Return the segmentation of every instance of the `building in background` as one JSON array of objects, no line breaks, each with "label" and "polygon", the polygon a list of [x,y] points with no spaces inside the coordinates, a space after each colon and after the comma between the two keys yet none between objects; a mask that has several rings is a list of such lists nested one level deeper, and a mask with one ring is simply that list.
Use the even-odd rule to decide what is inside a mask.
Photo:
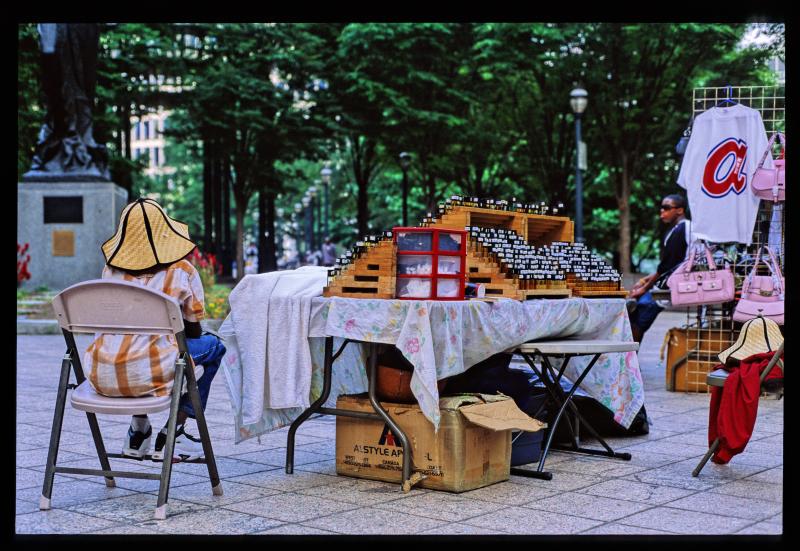
[{"label": "building in background", "polygon": [[168,165],[166,142],[163,132],[169,116],[169,111],[160,110],[155,113],[150,113],[131,119],[131,132],[130,139],[132,159],[139,159],[144,157],[148,160],[145,175],[166,180],[168,190],[173,189],[174,183],[171,177],[176,171],[176,167]]}]

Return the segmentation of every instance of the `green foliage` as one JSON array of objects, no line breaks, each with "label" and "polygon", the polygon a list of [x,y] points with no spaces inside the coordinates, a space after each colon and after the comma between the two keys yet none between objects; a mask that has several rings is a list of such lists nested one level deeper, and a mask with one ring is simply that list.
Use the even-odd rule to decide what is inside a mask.
[{"label": "green foliage", "polygon": [[[411,152],[409,220],[413,225],[439,200],[453,193],[563,202],[571,209],[574,204],[574,119],[569,106],[569,91],[578,85],[589,91],[589,105],[583,119],[583,139],[588,145],[589,170],[584,173],[584,231],[590,247],[619,261],[621,236],[629,235],[633,267],[657,255],[659,233],[657,206],[662,195],[674,192],[678,166],[673,147],[690,115],[692,87],[774,84],[774,76],[763,61],[769,56],[784,57],[785,29],[782,23],[762,26],[774,40],[763,48],[743,48],[738,44],[748,27],[742,24],[692,23],[344,23],[188,23],[124,23],[103,25],[95,118],[95,139],[109,145],[112,176],[135,195],[156,196],[174,217],[188,224],[193,237],[203,235],[203,151],[213,143],[232,166],[232,190],[242,235],[255,235],[255,195],[266,193],[283,213],[276,221],[278,235],[288,232],[303,240],[304,220],[295,220],[294,208],[328,160],[333,171],[330,187],[330,234],[336,243],[347,246],[362,233],[376,233],[400,223],[402,172],[397,159],[401,151]],[[18,27],[18,174],[27,170],[43,114],[39,86],[39,54],[35,24]],[[160,178],[145,177],[141,160],[132,160],[126,141],[131,119],[161,108],[170,110],[167,155],[176,172]]]}]

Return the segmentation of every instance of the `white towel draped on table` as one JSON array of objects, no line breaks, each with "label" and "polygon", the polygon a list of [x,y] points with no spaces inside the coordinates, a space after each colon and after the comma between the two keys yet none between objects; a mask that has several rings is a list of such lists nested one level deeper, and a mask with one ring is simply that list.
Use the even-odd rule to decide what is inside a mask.
[{"label": "white towel draped on table", "polygon": [[237,393],[241,400],[241,415],[243,424],[253,424],[260,420],[264,409],[306,408],[310,405],[309,396],[311,385],[311,353],[307,342],[312,298],[321,295],[327,276],[326,267],[308,266],[293,270],[245,276],[228,296],[232,311],[219,330],[226,339],[235,336],[237,351],[242,365],[241,380],[237,381]]}]

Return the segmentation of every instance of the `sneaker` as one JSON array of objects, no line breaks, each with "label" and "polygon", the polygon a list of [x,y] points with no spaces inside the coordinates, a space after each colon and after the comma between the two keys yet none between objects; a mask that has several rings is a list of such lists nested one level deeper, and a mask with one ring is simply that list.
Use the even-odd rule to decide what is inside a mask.
[{"label": "sneaker", "polygon": [[[173,453],[173,459],[177,459],[182,461],[186,461],[204,458],[204,454],[201,439],[193,436],[185,432],[185,427],[182,425],[177,428],[176,433],[176,438]],[[167,435],[166,430],[162,429],[157,436],[155,446],[155,450],[151,457],[155,461],[163,461],[165,447]]]},{"label": "sneaker", "polygon": [[122,450],[122,455],[138,459],[142,459],[149,453],[151,445],[152,427],[148,427],[147,432],[136,431],[129,425],[128,432]]}]

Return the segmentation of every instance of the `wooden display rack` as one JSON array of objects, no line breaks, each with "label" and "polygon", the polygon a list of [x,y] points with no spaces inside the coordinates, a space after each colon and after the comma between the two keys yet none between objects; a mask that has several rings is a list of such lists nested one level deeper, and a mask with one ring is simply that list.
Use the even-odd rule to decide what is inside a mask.
[{"label": "wooden display rack", "polygon": [[554,241],[573,242],[574,236],[574,223],[568,217],[540,215],[473,207],[455,206],[430,226],[463,229],[467,226],[478,226],[486,228],[502,228],[512,230],[519,234],[531,245],[538,247],[548,245]]},{"label": "wooden display rack", "polygon": [[[593,297],[625,297],[629,293],[621,288],[619,282],[611,283],[587,282],[575,279],[574,274],[569,274],[566,281],[549,283],[547,288],[520,289],[520,283],[517,277],[505,271],[492,254],[467,234],[466,267],[465,282],[484,284],[486,293],[486,299],[507,298],[522,300],[537,298],[564,298],[572,296]],[[486,228],[501,228],[516,231],[532,246],[540,247],[556,241],[572,243],[574,239],[574,223],[567,217],[539,215],[475,207],[454,206],[439,219],[435,220],[426,227],[464,230],[468,226],[478,226]],[[382,240],[347,267],[323,292],[323,297],[336,296],[356,298],[395,298],[396,288],[396,249],[391,240]]]},{"label": "wooden display rack", "polygon": [[395,297],[396,277],[396,248],[391,239],[380,241],[359,258],[355,259],[331,284],[323,289],[323,297],[335,296],[353,298],[369,298],[390,299]]}]

